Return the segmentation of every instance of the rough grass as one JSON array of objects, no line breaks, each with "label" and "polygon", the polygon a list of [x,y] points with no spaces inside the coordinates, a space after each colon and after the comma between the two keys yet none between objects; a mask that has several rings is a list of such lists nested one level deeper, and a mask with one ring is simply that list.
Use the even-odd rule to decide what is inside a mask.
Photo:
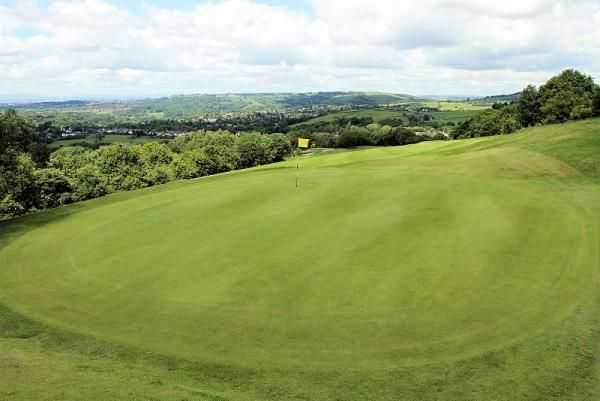
[{"label": "rough grass", "polygon": [[[509,136],[315,155],[302,158],[299,172],[293,162],[112,196],[0,224],[0,358],[0,400],[208,399],[247,400],[591,400],[600,398],[600,302],[598,291],[600,120],[531,129]],[[300,189],[295,189],[295,175],[300,174]]]}]

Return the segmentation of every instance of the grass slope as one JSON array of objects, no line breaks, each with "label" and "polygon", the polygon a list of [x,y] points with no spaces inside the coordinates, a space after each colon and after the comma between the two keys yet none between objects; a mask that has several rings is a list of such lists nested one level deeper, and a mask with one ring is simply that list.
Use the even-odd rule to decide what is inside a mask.
[{"label": "grass slope", "polygon": [[301,159],[300,188],[296,190],[294,162],[121,194],[0,224],[0,368],[9,380],[0,380],[0,400],[93,399],[376,400],[588,400],[600,398],[600,298],[598,294],[600,191],[600,119],[532,129],[509,136],[317,155]]}]

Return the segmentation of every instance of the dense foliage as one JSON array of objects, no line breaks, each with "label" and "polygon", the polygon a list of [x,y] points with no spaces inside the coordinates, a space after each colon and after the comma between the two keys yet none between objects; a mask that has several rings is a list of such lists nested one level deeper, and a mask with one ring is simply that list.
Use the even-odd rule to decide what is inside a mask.
[{"label": "dense foliage", "polygon": [[30,194],[34,179],[34,165],[30,155],[35,142],[35,136],[33,128],[28,122],[21,118],[13,111],[6,111],[0,118],[0,215],[4,214],[13,215],[21,213],[30,207]]},{"label": "dense foliage", "polygon": [[288,137],[282,134],[269,135],[254,133],[235,135],[226,131],[210,132],[202,131],[181,136],[168,144],[152,142],[138,145],[115,144],[94,149],[79,147],[63,147],[51,154],[47,163],[37,167],[30,154],[35,142],[35,130],[24,120],[11,111],[4,114],[0,120],[0,219],[19,215],[31,210],[50,208],[73,202],[99,197],[112,192],[132,190],[166,183],[178,179],[189,179],[283,160],[292,151]]},{"label": "dense foliage", "polygon": [[477,116],[460,124],[454,132],[453,137],[460,138],[476,137],[511,133],[522,127],[534,126],[539,124],[562,123],[571,120],[577,120],[600,115],[600,88],[591,77],[575,70],[569,69],[554,77],[538,88],[531,85],[524,89],[518,101],[514,101],[508,104],[504,103],[499,103],[491,110],[483,112]]},{"label": "dense foliage", "polygon": [[366,126],[347,125],[332,132],[312,132],[308,131],[294,132],[289,134],[294,139],[299,136],[309,138],[315,147],[324,148],[351,148],[361,146],[397,146],[416,143],[427,140],[436,139],[445,139],[445,137],[430,137],[426,135],[418,135],[413,131],[407,128],[372,123]]}]

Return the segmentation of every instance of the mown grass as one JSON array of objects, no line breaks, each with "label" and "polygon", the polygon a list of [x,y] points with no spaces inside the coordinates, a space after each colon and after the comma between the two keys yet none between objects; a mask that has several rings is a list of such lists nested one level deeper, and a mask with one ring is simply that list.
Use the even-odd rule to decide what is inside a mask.
[{"label": "mown grass", "polygon": [[[600,300],[598,294],[600,190],[599,183],[600,120],[531,129],[510,136],[324,154],[302,158],[299,172],[293,162],[117,195],[0,224],[0,342],[1,400],[133,399],[320,400],[590,400],[600,398]],[[295,175],[300,174],[300,188],[295,188]]]}]

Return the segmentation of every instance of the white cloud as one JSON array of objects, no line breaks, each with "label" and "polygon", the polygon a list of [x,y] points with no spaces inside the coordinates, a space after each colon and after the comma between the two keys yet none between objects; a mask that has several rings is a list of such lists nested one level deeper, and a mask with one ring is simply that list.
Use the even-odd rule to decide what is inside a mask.
[{"label": "white cloud", "polygon": [[595,75],[600,69],[600,0],[422,0],[418,2],[398,0],[313,0],[311,14],[258,3],[252,0],[213,0],[184,11],[148,5],[143,13],[133,13],[107,0],[54,0],[44,7],[31,0],[17,0],[9,7],[0,1],[0,98],[23,97],[145,96],[187,92],[299,91],[312,90],[381,90],[422,94],[482,94],[512,91],[529,82],[539,83],[562,68],[577,67]]}]

